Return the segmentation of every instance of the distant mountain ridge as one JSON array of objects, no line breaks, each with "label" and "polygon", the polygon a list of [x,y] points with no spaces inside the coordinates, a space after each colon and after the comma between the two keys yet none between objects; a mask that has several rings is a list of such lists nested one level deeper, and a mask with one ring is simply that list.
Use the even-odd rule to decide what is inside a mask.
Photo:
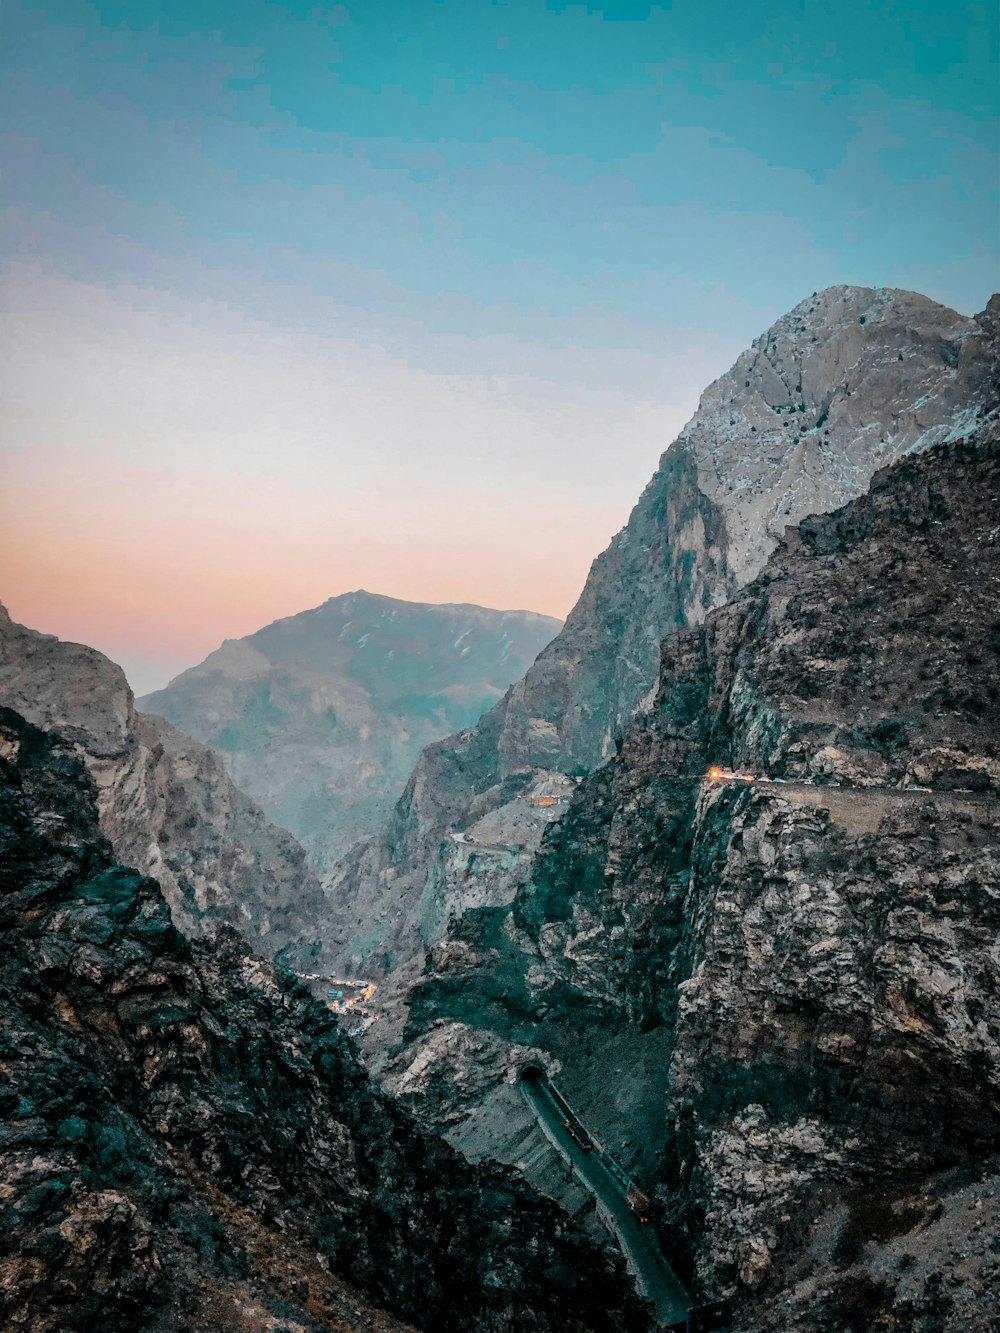
[{"label": "distant mountain ridge", "polygon": [[557,619],[526,611],[499,611],[471,605],[414,603],[359,590],[331,598],[319,606],[279,620],[242,639],[228,641],[199,664],[139,701],[144,709],[159,715],[220,753],[232,778],[305,846],[316,869],[328,867],[356,840],[380,828],[402,791],[420,751],[427,744],[475,722],[525,670],[562,626]]}]

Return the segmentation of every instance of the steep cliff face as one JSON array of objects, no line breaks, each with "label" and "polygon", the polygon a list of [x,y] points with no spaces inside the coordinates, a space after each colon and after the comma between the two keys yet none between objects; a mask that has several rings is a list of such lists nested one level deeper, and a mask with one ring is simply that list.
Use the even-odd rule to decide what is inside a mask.
[{"label": "steep cliff face", "polygon": [[[538,775],[550,771],[577,777],[610,757],[618,736],[655,685],[660,641],[680,628],[695,625],[757,575],[785,529],[812,513],[826,512],[864,492],[877,468],[941,440],[962,438],[996,401],[999,297],[979,316],[968,319],[913,293],[840,287],[814,295],[774,325],[705,393],[695,417],[665,454],[625,528],[595,562],[583,593],[562,630],[523,678],[477,726],[425,750],[385,836],[355,850],[330,878],[344,951],[356,961],[387,949],[395,962],[439,936],[447,923],[471,905],[508,903],[527,873],[549,816],[524,821],[510,803],[523,800]],[[494,810],[511,814],[506,866],[484,897],[477,873],[480,854],[456,858],[452,838]]]},{"label": "steep cliff face", "polygon": [[200,664],[140,701],[141,708],[163,716],[185,732],[212,746],[222,757],[231,776],[274,819],[303,843],[313,868],[322,873],[359,838],[373,833],[385,823],[405,786],[419,752],[426,745],[474,723],[526,669],[562,626],[559,620],[525,611],[496,611],[468,605],[434,605],[402,601],[358,591],[332,598],[319,607],[278,621],[245,638],[227,642]]},{"label": "steep cliff face", "polygon": [[0,1323],[6,1328],[112,1333],[122,1329],[183,1330],[386,1330],[405,1329],[574,1333],[648,1329],[647,1313],[626,1294],[621,1266],[583,1237],[555,1208],[503,1168],[473,1168],[374,1089],[330,1016],[284,971],[250,954],[234,931],[222,931],[213,946],[181,936],[154,881],[115,864],[98,830],[93,787],[74,748],[0,707],[0,1192],[5,1215],[0,1242]]},{"label": "steep cliff face", "polygon": [[303,850],[288,833],[269,823],[259,808],[233,785],[217,755],[159,718],[139,713],[121,669],[94,649],[18,626],[0,606],[0,701],[43,728],[56,728],[73,743],[97,784],[102,833],[110,840],[119,861],[159,879],[176,925],[193,936],[227,923],[236,927],[257,947],[270,954],[285,948],[302,963],[323,955],[327,904],[319,883],[306,864]]},{"label": "steep cliff face", "polygon": [[[879,473],[869,494],[831,515],[803,521],[745,592],[663,646],[658,693],[610,763],[580,784],[567,814],[546,836],[530,877],[510,907],[470,911],[435,949],[411,1003],[406,1045],[389,1070],[389,1083],[428,1106],[439,1100],[469,1135],[487,1098],[502,1105],[496,1082],[476,1077],[478,1051],[499,1043],[542,1051],[595,1129],[632,1161],[658,1152],[660,1221],[701,1293],[735,1297],[741,1329],[994,1328],[1000,1261],[991,1240],[1000,1214],[1000,1014],[996,945],[1000,918],[1000,446],[995,427],[972,441],[934,447]],[[628,1057],[631,1048],[662,1053],[658,1081]],[[757,779],[706,776],[712,767]]]}]

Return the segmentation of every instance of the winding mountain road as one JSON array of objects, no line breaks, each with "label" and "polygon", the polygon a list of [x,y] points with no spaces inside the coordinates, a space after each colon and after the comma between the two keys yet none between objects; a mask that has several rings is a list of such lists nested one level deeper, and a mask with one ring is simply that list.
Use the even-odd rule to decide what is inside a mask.
[{"label": "winding mountain road", "polygon": [[541,1077],[521,1078],[522,1091],[546,1136],[610,1217],[617,1239],[641,1294],[654,1304],[659,1322],[669,1325],[684,1322],[691,1307],[691,1302],[684,1287],[664,1257],[652,1225],[642,1223],[629,1204],[625,1188],[602,1161],[599,1152],[584,1150],[565,1126],[565,1113],[554,1100],[547,1078],[541,1073]]}]

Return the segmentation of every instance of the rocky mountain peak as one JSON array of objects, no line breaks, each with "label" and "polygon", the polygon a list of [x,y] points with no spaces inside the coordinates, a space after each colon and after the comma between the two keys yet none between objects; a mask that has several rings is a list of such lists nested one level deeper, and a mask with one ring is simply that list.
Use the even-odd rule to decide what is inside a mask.
[{"label": "rocky mountain peak", "polygon": [[728,572],[742,585],[756,574],[784,529],[809,514],[826,512],[864,490],[873,469],[907,453],[969,432],[986,409],[991,340],[980,319],[965,317],[914,292],[839,286],[816,293],[774,323],[702,397],[698,411],[677,441],[697,459],[699,487],[726,510]]},{"label": "rocky mountain peak", "polygon": [[135,723],[134,695],[120,666],[94,648],[29,630],[13,621],[5,609],[0,619],[0,702],[16,708],[19,702],[30,708],[38,726],[56,728],[96,759],[110,760],[126,751]]},{"label": "rocky mountain peak", "polygon": [[[807,298],[760,336],[705,393],[692,420],[669,447],[624,528],[594,563],[580,599],[560,632],[521,679],[477,726],[425,751],[385,836],[346,860],[331,880],[339,915],[350,924],[346,947],[356,954],[392,941],[396,955],[434,939],[451,916],[469,906],[507,902],[527,869],[546,822],[521,795],[545,772],[576,778],[610,758],[624,729],[652,696],[662,640],[680,628],[695,626],[758,575],[786,529],[812,513],[827,513],[865,492],[875,471],[901,457],[967,434],[997,412],[1000,336],[992,314],[968,318],[910,291],[837,286]],[[507,863],[484,877],[481,854],[458,855],[452,834],[477,824],[489,810],[496,812]]]},{"label": "rocky mountain peak", "polygon": [[678,626],[700,623],[709,607],[722,604],[758,574],[785,529],[811,513],[827,512],[864,492],[874,471],[904,454],[965,435],[996,408],[998,343],[995,329],[911,292],[836,286],[808,299],[774,324],[705,392],[695,415],[666,453],[625,528],[598,559],[564,630],[514,691],[499,743],[504,772],[525,766],[589,767],[610,755],[615,731],[627,723],[655,680],[659,641]]}]

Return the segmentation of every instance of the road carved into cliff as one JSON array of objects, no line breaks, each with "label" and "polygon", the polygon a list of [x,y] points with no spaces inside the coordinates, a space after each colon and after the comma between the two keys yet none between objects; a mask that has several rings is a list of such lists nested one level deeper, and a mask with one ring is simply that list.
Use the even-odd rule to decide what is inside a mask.
[{"label": "road carved into cliff", "polygon": [[685,1321],[692,1305],[687,1292],[662,1253],[653,1226],[641,1220],[643,1209],[634,1207],[635,1191],[631,1203],[627,1177],[620,1167],[613,1171],[583,1124],[570,1110],[543,1070],[533,1066],[521,1072],[521,1088],[545,1135],[596,1200],[601,1214],[611,1227],[642,1295],[654,1304],[659,1322],[670,1325]]}]

